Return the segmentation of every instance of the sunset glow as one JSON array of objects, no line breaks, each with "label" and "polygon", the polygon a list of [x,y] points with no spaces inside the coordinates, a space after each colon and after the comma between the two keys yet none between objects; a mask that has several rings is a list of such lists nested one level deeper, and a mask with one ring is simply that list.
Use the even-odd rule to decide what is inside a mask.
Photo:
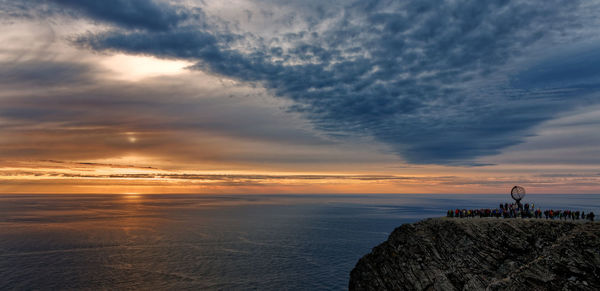
[{"label": "sunset glow", "polygon": [[114,78],[126,81],[138,81],[147,78],[162,76],[167,76],[180,74],[185,72],[185,67],[192,65],[192,63],[178,60],[166,60],[145,56],[138,56],[119,54],[108,56],[100,60],[100,64],[111,71],[114,75]]},{"label": "sunset glow", "polygon": [[[0,183],[0,193],[428,193],[504,193],[512,184],[522,184],[533,193],[598,193],[600,160],[600,106],[597,87],[597,35],[585,27],[595,27],[595,4],[559,9],[509,22],[493,11],[518,11],[524,15],[532,8],[520,2],[482,12],[481,32],[467,31],[449,15],[423,15],[423,22],[405,18],[420,11],[409,2],[369,7],[336,4],[325,5],[316,19],[310,4],[269,4],[252,1],[133,1],[130,6],[154,15],[141,17],[136,10],[105,9],[91,2],[49,1],[40,6],[9,1],[1,3],[0,42]],[[367,17],[390,11],[397,13],[389,19]],[[494,35],[507,23],[514,23],[505,33]],[[565,22],[559,30],[554,18]],[[454,6],[438,11],[454,11]]]}]

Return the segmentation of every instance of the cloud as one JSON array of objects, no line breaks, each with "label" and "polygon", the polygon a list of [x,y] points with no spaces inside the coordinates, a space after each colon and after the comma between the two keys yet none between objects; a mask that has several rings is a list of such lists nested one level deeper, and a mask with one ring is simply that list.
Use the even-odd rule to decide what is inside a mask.
[{"label": "cloud", "polygon": [[[541,44],[556,42],[560,35],[572,35],[573,40],[579,37],[577,28],[587,24],[577,20],[583,12],[579,1],[551,1],[542,6],[526,1],[410,1],[403,3],[383,1],[360,2],[348,4],[338,13],[316,24],[311,17],[313,31],[305,30],[267,38],[239,33],[205,30],[187,26],[175,27],[163,32],[127,31],[118,30],[81,36],[76,42],[96,50],[106,50],[198,61],[193,68],[239,80],[258,83],[277,95],[297,102],[294,110],[301,112],[319,128],[331,133],[369,135],[385,143],[411,163],[472,164],[475,158],[497,154],[506,147],[521,143],[535,125],[552,118],[559,112],[577,105],[577,98],[594,91],[596,87],[563,91],[518,86],[513,88],[507,80],[521,70],[525,80],[548,79],[543,74],[536,77],[525,68],[519,67],[518,58],[525,56]],[[558,67],[551,67],[544,74],[554,74],[560,81],[566,72],[561,73]],[[562,86],[559,81],[550,86]]]},{"label": "cloud", "polygon": [[172,76],[162,76],[129,82],[112,79],[109,70],[94,65],[95,57],[87,56],[78,59],[46,58],[40,60],[33,57],[21,62],[0,62],[0,86],[4,89],[0,93],[0,159],[49,159],[76,160],[98,163],[134,163],[171,168],[236,169],[258,165],[271,167],[313,170],[319,168],[378,161],[390,161],[389,156],[366,152],[371,145],[345,145],[316,131],[304,120],[284,110],[285,103],[269,96],[261,89],[224,81],[195,71],[185,72]]},{"label": "cloud", "polygon": [[214,190],[223,187],[230,189],[241,187],[285,187],[289,190],[295,187],[314,187],[313,190],[325,186],[337,186],[345,192],[354,192],[359,189],[394,193],[397,189],[408,187],[417,193],[425,191],[433,185],[440,187],[436,190],[440,193],[455,193],[447,191],[457,191],[471,193],[482,193],[483,188],[487,193],[495,193],[515,184],[524,185],[535,193],[563,193],[567,190],[594,193],[595,186],[600,180],[600,175],[594,172],[577,174],[560,172],[554,173],[550,172],[536,175],[524,175],[504,174],[492,177],[453,175],[397,175],[375,174],[364,175],[340,174],[258,174],[247,173],[229,174],[216,174],[166,170],[157,168],[128,165],[57,161],[37,161],[10,163],[0,167],[0,178],[5,186],[16,185],[50,185],[54,184],[77,185],[145,186],[163,186],[174,187],[181,190],[187,188],[186,193],[201,188]]},{"label": "cloud", "polygon": [[[523,142],[539,124],[552,119],[562,112],[593,101],[598,88],[597,55],[591,50],[583,55],[572,49],[540,59],[538,52],[548,47],[568,47],[591,35],[597,2],[547,0],[543,6],[527,0],[470,1],[377,1],[335,2],[317,5],[290,3],[283,1],[251,2],[241,18],[227,19],[227,15],[204,17],[210,7],[188,9],[200,22],[185,21],[190,17],[181,1],[177,6],[166,2],[113,0],[105,2],[54,0],[59,4],[82,13],[96,21],[106,21],[117,25],[112,30],[82,34],[73,39],[75,44],[98,51],[120,52],[194,61],[193,69],[264,87],[277,96],[294,101],[291,111],[300,112],[318,128],[333,136],[368,136],[388,145],[390,149],[413,164],[481,165],[480,158],[498,154],[505,149]],[[260,27],[271,27],[262,33]]]},{"label": "cloud", "polygon": [[579,47],[570,47],[566,49],[557,50],[542,58],[538,59],[529,67],[513,76],[511,82],[514,87],[528,89],[552,89],[556,88],[579,89],[590,89],[597,90],[600,83],[600,59],[599,44],[581,46]]},{"label": "cloud", "polygon": [[99,72],[89,65],[75,62],[61,62],[42,60],[29,60],[17,62],[0,62],[1,67],[0,72],[0,85],[6,88],[16,85],[40,88],[46,88],[57,85],[70,83],[80,85],[82,85],[89,81],[94,74]]},{"label": "cloud", "polygon": [[[493,162],[505,164],[538,165],[536,171],[554,165],[560,165],[555,167],[563,171],[575,167],[581,170],[595,171],[600,161],[600,137],[597,133],[600,123],[600,106],[587,106],[575,110],[564,112],[552,120],[543,123],[536,127],[536,135],[527,138],[525,143],[512,147],[504,153],[489,160]],[[592,95],[597,99],[597,95]],[[584,99],[579,101],[583,103]]]},{"label": "cloud", "polygon": [[189,18],[190,14],[182,10],[159,1],[149,0],[105,0],[101,1],[89,0],[47,0],[83,14],[94,19],[111,23],[128,28],[139,28],[156,31],[161,30],[166,30],[176,26],[181,22]]}]

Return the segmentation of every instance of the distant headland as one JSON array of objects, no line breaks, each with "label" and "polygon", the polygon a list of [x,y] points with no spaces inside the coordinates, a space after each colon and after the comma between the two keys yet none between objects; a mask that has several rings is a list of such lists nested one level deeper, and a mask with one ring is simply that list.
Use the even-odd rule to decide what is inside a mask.
[{"label": "distant headland", "polygon": [[386,241],[374,248],[372,252],[360,259],[350,274],[349,290],[600,290],[600,223],[587,220],[533,219],[508,219],[476,216],[478,218],[432,218],[413,224],[405,224],[395,229]]},{"label": "distant headland", "polygon": [[515,202],[500,203],[498,208],[468,209],[449,209],[445,218],[434,218],[396,228],[385,242],[374,248],[371,253],[360,259],[350,274],[349,290],[600,290],[600,223],[594,223],[594,213],[567,209],[552,209],[544,210],[535,207],[535,203],[520,203],[526,194],[525,187],[515,186],[511,189],[510,196]]}]

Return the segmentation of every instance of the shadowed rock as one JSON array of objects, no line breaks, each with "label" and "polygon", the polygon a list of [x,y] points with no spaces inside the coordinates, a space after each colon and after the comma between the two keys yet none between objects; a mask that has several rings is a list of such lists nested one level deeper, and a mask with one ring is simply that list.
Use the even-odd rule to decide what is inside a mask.
[{"label": "shadowed rock", "polygon": [[600,223],[583,223],[556,221],[521,219],[459,219],[438,218],[425,220],[414,224],[406,224],[396,228],[386,241],[373,249],[371,253],[361,258],[350,274],[349,290],[569,290],[600,290]]}]

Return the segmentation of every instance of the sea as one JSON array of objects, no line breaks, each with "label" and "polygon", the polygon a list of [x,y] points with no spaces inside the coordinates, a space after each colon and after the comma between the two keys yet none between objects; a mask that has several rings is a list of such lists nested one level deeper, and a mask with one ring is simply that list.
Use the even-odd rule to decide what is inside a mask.
[{"label": "sea", "polygon": [[[444,216],[449,208],[496,208],[499,203],[510,202],[510,195],[474,195],[426,194],[344,195],[139,195],[135,194],[93,195],[0,195],[0,290],[297,290],[347,290],[350,272],[360,258],[385,240],[396,227],[426,218]],[[567,209],[600,212],[600,195],[529,195],[522,201],[546,209]]]}]

